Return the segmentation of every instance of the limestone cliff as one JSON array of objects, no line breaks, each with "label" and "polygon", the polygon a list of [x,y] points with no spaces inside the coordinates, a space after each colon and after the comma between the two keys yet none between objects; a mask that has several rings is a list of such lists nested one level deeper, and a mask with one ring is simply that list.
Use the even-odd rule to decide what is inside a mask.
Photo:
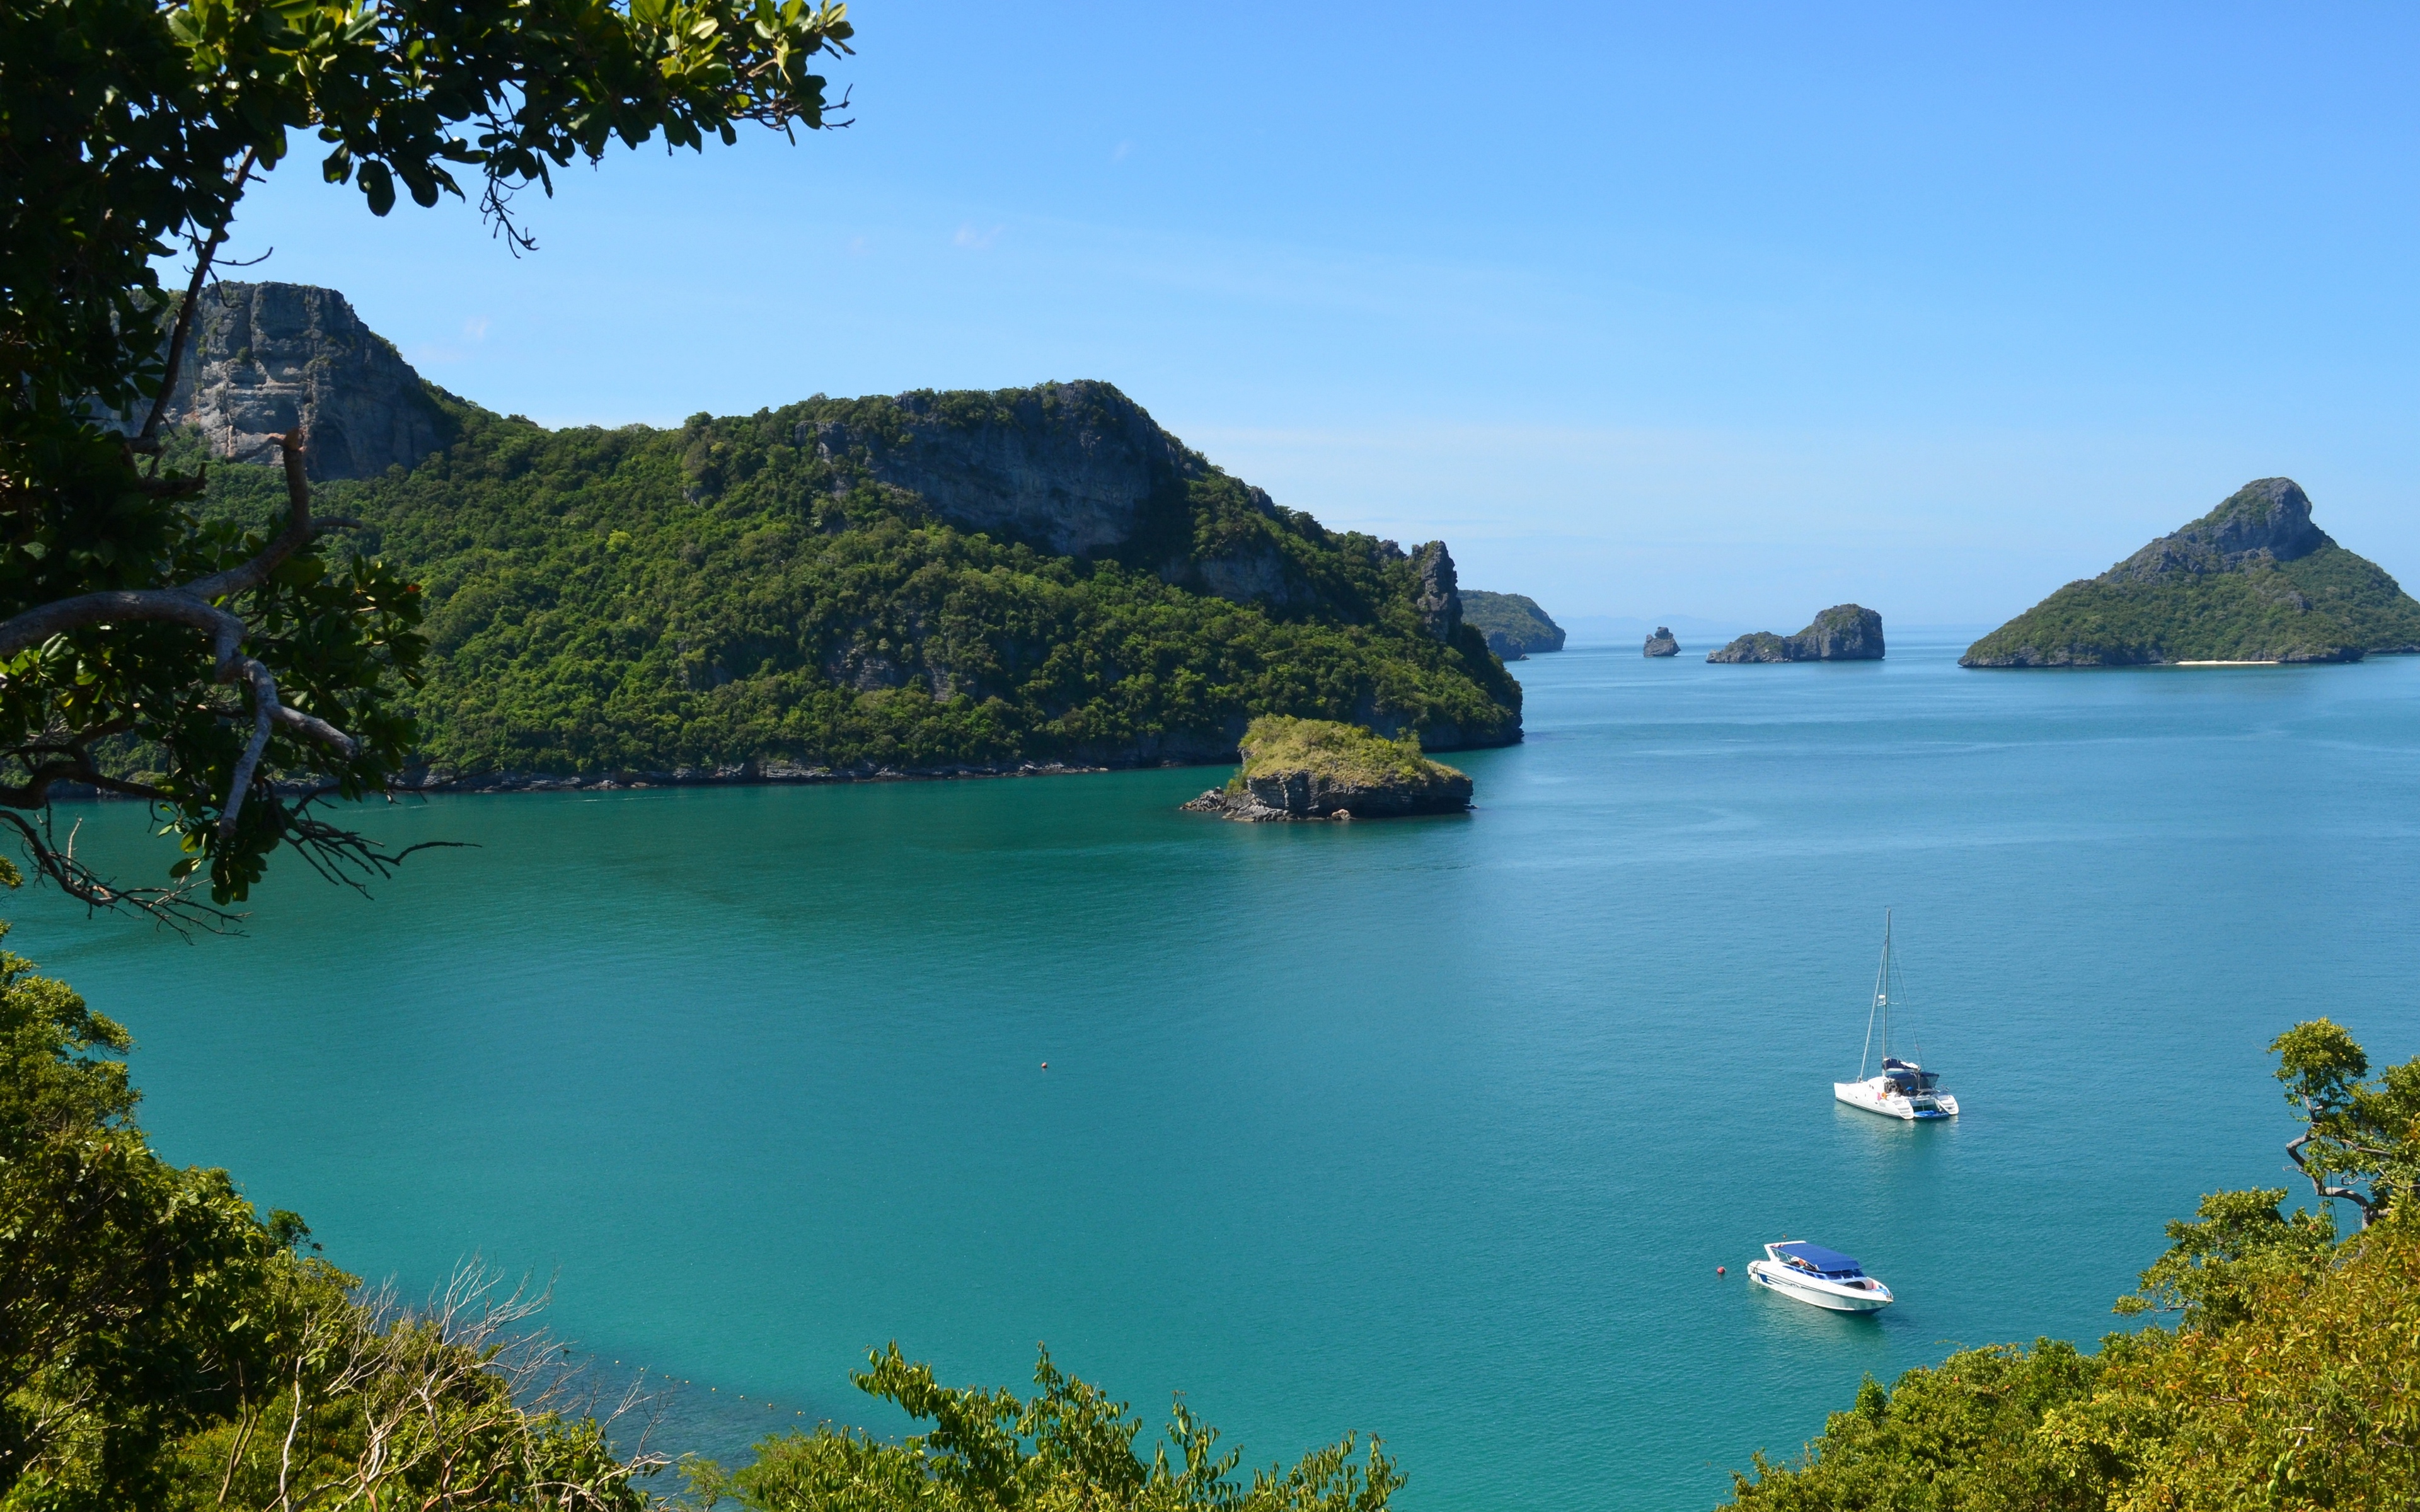
[{"label": "limestone cliff", "polygon": [[1028,542],[1055,555],[1092,556],[1122,548],[1145,527],[1153,506],[1181,502],[1187,481],[1205,475],[1206,464],[1156,424],[1143,409],[1105,382],[1045,384],[998,399],[912,391],[891,401],[892,411],[853,424],[829,421],[814,427],[814,445],[827,457],[855,451],[879,481],[915,494],[951,523]]},{"label": "limestone cliff", "polygon": [[198,429],[218,456],[260,463],[274,456],[273,437],[302,424],[310,439],[306,460],[311,476],[321,481],[374,477],[396,466],[409,469],[447,442],[451,424],[421,378],[387,340],[366,328],[342,295],[332,289],[285,283],[226,283],[202,291],[167,419]]},{"label": "limestone cliff", "polygon": [[1426,543],[1412,554],[1417,584],[1414,604],[1428,633],[1442,643],[1453,644],[1464,622],[1455,566],[1442,540]]}]

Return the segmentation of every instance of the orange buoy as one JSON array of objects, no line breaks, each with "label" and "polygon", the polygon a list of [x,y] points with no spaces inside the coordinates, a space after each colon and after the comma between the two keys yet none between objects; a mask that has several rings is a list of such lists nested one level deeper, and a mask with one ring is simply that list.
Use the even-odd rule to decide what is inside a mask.
[{"label": "orange buoy", "polygon": [[1725,1266],[1716,1266],[1716,1274],[1721,1277],[1727,1273]]}]

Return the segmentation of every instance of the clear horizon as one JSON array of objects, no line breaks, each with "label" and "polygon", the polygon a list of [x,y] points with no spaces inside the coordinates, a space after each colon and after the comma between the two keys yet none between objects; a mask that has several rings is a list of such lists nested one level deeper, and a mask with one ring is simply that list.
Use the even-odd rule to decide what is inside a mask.
[{"label": "clear horizon", "polygon": [[834,394],[1107,378],[1214,462],[1334,526],[1450,543],[1466,585],[1530,594],[1559,619],[1682,617],[1794,629],[1822,606],[1854,599],[1906,625],[1995,623],[2200,514],[2252,477],[2295,476],[2333,536],[2404,579],[2420,578],[2413,430],[2414,16],[2378,6],[2277,14],[2243,6],[1973,18],[1875,5],[1817,17],[1777,8],[1529,8],[1478,27],[1446,8],[1340,7],[1245,34],[1233,14],[1071,5],[1020,10],[857,0],[860,55],[823,69],[854,98],[849,130],[692,153],[620,152],[521,202],[540,250],[517,260],[458,203],[372,219],[353,191],[322,185],[311,138],[243,206],[229,257],[273,256],[239,273],[335,286],[433,382],[549,424],[667,423]]}]

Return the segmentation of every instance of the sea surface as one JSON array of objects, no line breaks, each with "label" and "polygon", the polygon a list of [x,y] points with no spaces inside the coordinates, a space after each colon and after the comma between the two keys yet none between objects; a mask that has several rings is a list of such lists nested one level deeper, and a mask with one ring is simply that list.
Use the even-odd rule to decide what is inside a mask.
[{"label": "sea surface", "polygon": [[[230,1167],[256,1202],[301,1211],[333,1260],[421,1292],[468,1257],[553,1287],[552,1325],[612,1370],[678,1387],[655,1443],[734,1458],[757,1432],[830,1419],[900,1430],[846,1374],[891,1339],[954,1383],[1024,1384],[1038,1343],[1158,1423],[1173,1390],[1260,1464],[1355,1430],[1380,1433],[1409,1476],[1404,1508],[1709,1508],[1757,1450],[1792,1455],[1858,1387],[1965,1345],[2108,1332],[2111,1305],[2206,1190],[2287,1182],[2288,1119],[2264,1045],[2299,1018],[2335,1016],[2382,1059],[2420,1055],[2413,924],[2420,903],[2420,658],[2312,668],[1981,673],[1954,667],[1962,637],[1900,637],[1883,664],[1728,667],[1588,647],[1522,662],[1528,741],[1462,756],[1481,806],[1466,818],[1247,826],[1176,812],[1218,770],[872,785],[441,797],[373,815],[381,834],[477,843],[422,856],[364,900],[281,862],[239,938],[180,939],[22,893],[11,942],[134,1030],[147,1123],[170,1159]],[[1855,1072],[1886,907],[1907,980],[1898,1027],[1964,1103],[1955,1124],[1909,1127],[1835,1104],[1829,1084]],[[1857,1254],[1900,1298],[1879,1319],[1841,1319],[1747,1288],[1743,1266],[1784,1234]],[[82,807],[84,854],[148,878],[170,860],[130,805]]]}]

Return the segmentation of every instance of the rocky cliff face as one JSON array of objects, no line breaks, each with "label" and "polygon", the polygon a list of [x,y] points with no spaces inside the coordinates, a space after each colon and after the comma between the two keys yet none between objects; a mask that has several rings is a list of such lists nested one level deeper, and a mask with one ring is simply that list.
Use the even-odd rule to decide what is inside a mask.
[{"label": "rocky cliff face", "polygon": [[1412,554],[1417,579],[1415,605],[1430,636],[1450,645],[1457,636],[1463,621],[1463,608],[1458,589],[1457,571],[1443,540],[1424,544]]},{"label": "rocky cliff face", "polygon": [[167,419],[199,428],[219,455],[251,463],[275,460],[274,437],[302,424],[309,440],[305,462],[312,478],[323,480],[374,477],[396,466],[410,468],[448,441],[448,423],[417,374],[386,340],[366,328],[342,295],[331,289],[284,283],[229,283],[203,291]]},{"label": "rocky cliff face", "polygon": [[1021,392],[1006,404],[963,402],[971,396],[909,393],[893,399],[900,424],[893,426],[825,424],[815,439],[827,455],[861,447],[872,471],[883,482],[919,495],[939,516],[961,527],[1026,541],[1058,555],[1087,556],[1118,549],[1136,535],[1152,503],[1182,499],[1187,481],[1204,472],[1204,464],[1156,424],[1145,410],[1109,384],[1085,381],[1046,385]]},{"label": "rocky cliff face", "polygon": [[2169,535],[2155,540],[2097,579],[2105,585],[2154,581],[2227,572],[2299,560],[2334,542],[2312,522],[2312,504],[2304,491],[2290,478],[2258,479],[2237,491],[2210,514]]},{"label": "rocky cliff face", "polygon": [[1666,657],[1676,656],[1680,650],[1679,642],[1668,626],[1658,625],[1652,634],[1646,638],[1643,648],[1643,655],[1648,657]]},{"label": "rocky cliff face", "polygon": [[1707,656],[1710,662],[1737,664],[1885,658],[1885,645],[1881,617],[1877,612],[1854,604],[1843,604],[1821,611],[1807,627],[1788,638],[1762,631],[1743,636]]}]

